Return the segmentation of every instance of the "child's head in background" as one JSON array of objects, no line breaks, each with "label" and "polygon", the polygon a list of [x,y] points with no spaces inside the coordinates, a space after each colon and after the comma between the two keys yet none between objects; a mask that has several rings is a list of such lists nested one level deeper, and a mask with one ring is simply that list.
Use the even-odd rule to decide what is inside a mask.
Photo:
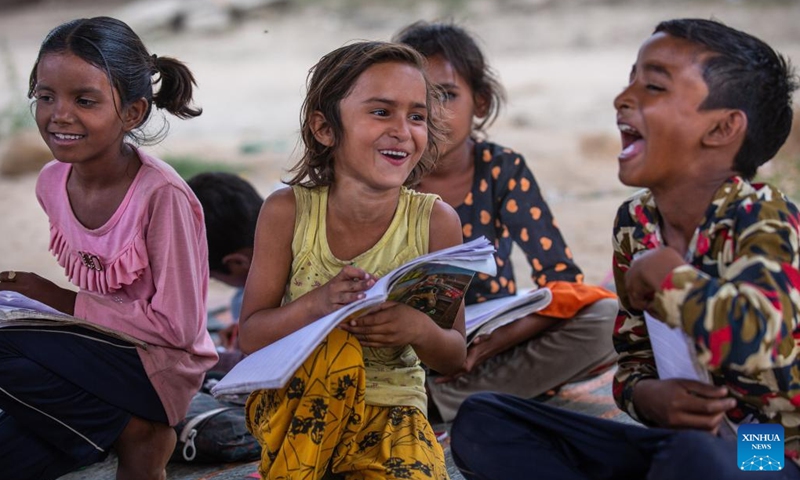
[{"label": "child's head in background", "polygon": [[[677,19],[660,23],[650,38],[642,45],[628,86],[615,100],[623,141],[623,151],[620,155],[620,178],[623,183],[650,188],[663,179],[668,164],[675,181],[682,175],[726,174],[721,169],[703,170],[705,162],[699,160],[721,152],[721,166],[748,179],[755,175],[757,168],[772,158],[787,138],[792,124],[792,92],[798,87],[789,62],[761,40],[712,20],[694,19]],[[663,172],[653,178],[657,168]]]},{"label": "child's head in background", "polygon": [[[80,125],[83,117],[90,124],[95,110],[111,108],[122,123],[123,134],[141,143],[157,141],[165,132],[164,128],[150,139],[142,130],[148,119],[153,105],[181,118],[191,118],[201,114],[201,109],[191,107],[194,79],[189,69],[182,63],[172,58],[151,55],[138,36],[124,22],[108,17],[95,17],[67,22],[51,30],[42,43],[30,75],[28,96],[35,99],[37,122],[48,146],[54,147],[48,138],[52,133],[54,122],[77,121],[76,134],[87,135],[80,129],[91,125]],[[95,90],[106,85],[81,85],[81,82],[92,81],[91,75],[96,69],[105,79],[105,84],[111,86],[111,98],[102,98],[104,92]],[[44,82],[41,76],[46,73],[51,74]],[[130,106],[137,106],[134,113],[128,111]],[[75,71],[84,74],[76,76]],[[159,88],[154,92],[156,83]]]},{"label": "child's head in background", "polygon": [[[301,134],[305,148],[304,156],[292,169],[294,176],[288,183],[292,185],[320,186],[331,185],[334,181],[337,162],[345,162],[343,147],[362,133],[353,125],[347,124],[343,107],[359,85],[364,81],[362,77],[390,68],[398,75],[409,68],[419,72],[419,86],[424,90],[421,98],[416,99],[417,111],[410,120],[413,133],[424,131],[426,137],[421,148],[416,148],[411,160],[414,165],[403,184],[412,185],[431,169],[438,155],[437,143],[442,136],[442,128],[439,123],[438,93],[428,80],[424,73],[425,60],[420,54],[407,46],[384,42],[358,42],[337,49],[322,57],[318,63],[310,70],[306,95],[301,112]],[[392,117],[396,102],[395,96],[407,94],[407,87],[391,82],[384,82],[386,92],[379,92],[375,98],[364,99],[373,103],[351,107],[364,110],[375,119],[381,116],[388,122]],[[360,110],[354,110],[354,114],[361,114]]]},{"label": "child's head in background", "polygon": [[222,172],[206,172],[194,176],[187,182],[203,207],[208,247],[209,271],[212,278],[234,287],[243,287],[246,280],[252,258],[256,225],[263,199],[249,182],[234,174]]},{"label": "child's head in background", "polygon": [[443,90],[443,103],[449,114],[445,118],[448,127],[448,146],[461,143],[474,132],[483,133],[496,119],[505,100],[505,94],[495,72],[488,64],[481,50],[471,35],[464,29],[452,23],[433,23],[418,21],[404,28],[394,36],[393,40],[410,46],[426,57],[428,61],[427,73],[432,82]]}]

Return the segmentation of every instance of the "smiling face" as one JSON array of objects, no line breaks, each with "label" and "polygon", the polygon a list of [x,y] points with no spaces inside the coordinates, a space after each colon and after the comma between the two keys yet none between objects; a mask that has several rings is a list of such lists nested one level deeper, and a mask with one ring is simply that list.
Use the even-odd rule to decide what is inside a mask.
[{"label": "smiling face", "polygon": [[619,156],[619,180],[626,185],[649,188],[667,188],[683,181],[689,176],[700,174],[703,164],[697,161],[702,148],[702,137],[712,128],[714,117],[713,110],[699,110],[708,93],[708,89],[702,75],[702,61],[707,53],[691,42],[662,33],[656,33],[642,45],[631,73],[629,85],[617,97],[614,102],[617,113],[617,122],[621,132],[623,149]]},{"label": "smiling face", "polygon": [[[377,189],[395,188],[402,186],[426,149],[428,136],[427,115],[427,88],[422,72],[412,65],[396,62],[387,62],[374,65],[365,70],[358,78],[350,92],[339,104],[343,136],[334,154],[335,178],[338,183],[349,176]],[[331,132],[323,128],[318,137],[322,143],[332,144]]]},{"label": "smiling face", "polygon": [[86,164],[120,154],[120,145],[128,129],[121,118],[125,118],[126,110],[121,107],[117,93],[111,85],[105,72],[71,53],[45,54],[38,63],[36,86],[34,90],[35,104],[35,117],[40,133],[56,159],[63,162]]}]

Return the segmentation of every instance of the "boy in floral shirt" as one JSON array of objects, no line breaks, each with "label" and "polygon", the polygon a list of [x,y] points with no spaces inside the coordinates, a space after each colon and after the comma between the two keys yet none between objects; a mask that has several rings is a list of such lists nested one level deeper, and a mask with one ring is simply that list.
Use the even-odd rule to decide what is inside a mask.
[{"label": "boy in floral shirt", "polygon": [[[615,347],[620,354],[613,392],[619,406],[651,429],[591,418],[504,396],[482,396],[465,403],[453,428],[453,452],[468,478],[525,478],[530,469],[504,458],[509,444],[520,445],[514,452],[545,478],[753,478],[737,463],[736,428],[743,423],[779,423],[785,430],[786,457],[771,452],[782,470],[764,478],[800,478],[799,449],[800,365],[796,338],[800,338],[800,215],[796,206],[772,185],[750,183],[758,167],[774,156],[789,134],[792,119],[791,94],[798,87],[787,61],[762,41],[714,21],[685,19],[662,22],[641,48],[627,88],[614,100],[623,146],[619,159],[619,179],[626,185],[645,187],[619,208],[614,229],[614,272],[621,308],[614,331]],[[692,339],[700,361],[709,371],[713,385],[682,379],[661,380],[658,376],[643,312],[682,330]],[[475,451],[486,448],[482,443],[498,445],[490,462],[476,458]],[[506,443],[479,431],[491,427]]]}]

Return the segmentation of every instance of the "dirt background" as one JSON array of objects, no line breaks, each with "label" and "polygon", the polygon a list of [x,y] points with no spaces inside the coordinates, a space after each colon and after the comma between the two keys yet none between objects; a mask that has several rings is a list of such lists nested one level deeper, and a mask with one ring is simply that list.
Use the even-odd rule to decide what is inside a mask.
[{"label": "dirt background", "polygon": [[[115,16],[131,24],[154,54],[177,57],[190,65],[199,84],[196,100],[204,109],[203,116],[186,122],[168,117],[170,132],[165,141],[147,150],[163,158],[189,158],[213,169],[221,163],[236,167],[266,196],[297,157],[298,116],[308,70],[324,53],[355,39],[388,40],[400,27],[417,20],[453,19],[474,33],[507,90],[508,104],[489,132],[489,138],[523,153],[532,169],[588,282],[607,282],[610,268],[610,233],[615,209],[633,191],[616,180],[616,157],[620,150],[612,100],[625,84],[638,48],[659,21],[679,17],[713,18],[755,34],[800,64],[800,1],[756,0],[723,1],[479,0],[414,1],[318,0],[273,1],[243,0],[48,1],[28,2],[0,0],[0,162],[13,166],[4,170],[37,170],[26,154],[7,154],[13,139],[24,136],[17,124],[33,125],[26,96],[28,75],[42,39],[51,28],[73,18],[100,15]],[[48,224],[34,197],[35,173],[9,174],[0,175],[0,270],[32,270],[66,285],[62,272],[48,252]],[[795,196],[796,165],[800,162],[800,139],[775,164],[762,170],[763,176],[785,186]],[[229,292],[219,284],[212,285],[211,304],[223,304]],[[524,285],[527,269],[518,255],[520,284]],[[21,150],[26,153],[42,143],[36,139]]]}]

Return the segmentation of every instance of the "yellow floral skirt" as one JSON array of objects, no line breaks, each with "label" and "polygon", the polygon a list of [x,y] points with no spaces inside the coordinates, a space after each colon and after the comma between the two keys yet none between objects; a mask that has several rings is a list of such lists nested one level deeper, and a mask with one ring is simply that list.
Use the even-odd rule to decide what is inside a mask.
[{"label": "yellow floral skirt", "polygon": [[262,446],[262,457],[259,469],[262,478],[294,480],[304,479],[319,480],[328,470],[349,480],[370,479],[447,479],[443,450],[436,440],[430,424],[418,408],[403,406],[374,406],[365,404],[365,373],[361,346],[357,339],[345,331],[335,329],[313,352],[283,389],[254,391],[249,397],[245,408],[248,428]]}]

